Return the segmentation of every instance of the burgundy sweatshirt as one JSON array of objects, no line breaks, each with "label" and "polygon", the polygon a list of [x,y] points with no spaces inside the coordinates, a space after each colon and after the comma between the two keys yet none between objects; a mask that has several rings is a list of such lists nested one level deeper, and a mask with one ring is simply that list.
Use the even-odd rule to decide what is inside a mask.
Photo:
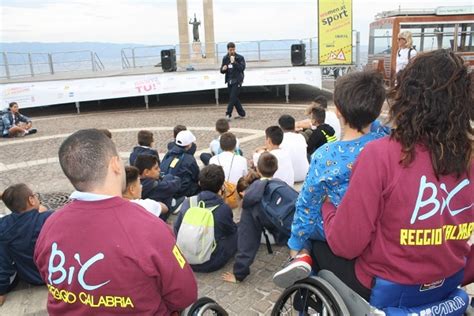
[{"label": "burgundy sweatshirt", "polygon": [[373,276],[377,276],[397,283],[410,285],[433,282],[452,275],[464,267],[470,248],[467,242],[474,228],[474,163],[471,164],[469,176],[465,174],[458,178],[454,176],[442,176],[437,180],[433,171],[429,152],[420,145],[416,147],[416,157],[410,166],[405,168],[400,165],[401,145],[387,137],[369,143],[359,156],[353,170],[348,189],[337,211],[329,202],[323,206],[324,227],[329,245],[335,254],[348,259],[357,258],[355,268],[357,277],[364,286],[371,289]]},{"label": "burgundy sweatshirt", "polygon": [[111,314],[134,315],[168,315],[172,312],[182,310],[197,299],[197,285],[192,270],[181,254],[169,227],[161,220],[137,205],[118,197],[114,197],[105,200],[95,201],[73,201],[51,216],[44,226],[36,244],[34,259],[42,277],[49,289],[47,307],[50,315],[107,315]]}]

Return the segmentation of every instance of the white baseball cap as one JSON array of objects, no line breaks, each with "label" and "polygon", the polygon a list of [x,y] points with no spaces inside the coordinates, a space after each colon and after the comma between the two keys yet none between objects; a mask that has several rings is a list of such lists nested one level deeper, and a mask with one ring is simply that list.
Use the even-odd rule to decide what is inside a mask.
[{"label": "white baseball cap", "polygon": [[175,142],[178,145],[183,147],[191,144],[196,141],[196,137],[192,134],[192,132],[188,130],[184,130],[184,131],[179,132],[176,137]]}]

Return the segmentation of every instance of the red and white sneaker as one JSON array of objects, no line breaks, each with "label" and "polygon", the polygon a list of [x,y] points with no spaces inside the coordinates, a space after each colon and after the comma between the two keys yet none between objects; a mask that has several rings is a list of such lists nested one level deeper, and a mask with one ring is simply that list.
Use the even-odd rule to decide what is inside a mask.
[{"label": "red and white sneaker", "polygon": [[282,288],[286,288],[294,284],[296,281],[304,279],[310,276],[312,269],[312,258],[307,254],[301,254],[292,259],[284,268],[274,274],[273,278],[273,282],[278,286]]}]

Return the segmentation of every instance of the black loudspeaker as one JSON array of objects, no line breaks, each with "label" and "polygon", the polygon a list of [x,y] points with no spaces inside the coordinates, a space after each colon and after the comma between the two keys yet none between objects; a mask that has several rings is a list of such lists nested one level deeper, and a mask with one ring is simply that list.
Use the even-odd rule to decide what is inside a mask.
[{"label": "black loudspeaker", "polygon": [[169,49],[165,50],[161,50],[161,65],[164,72],[172,72],[177,70],[176,59],[176,50],[174,49]]},{"label": "black loudspeaker", "polygon": [[305,44],[295,44],[291,45],[291,62],[292,66],[304,66],[306,63],[306,53]]}]

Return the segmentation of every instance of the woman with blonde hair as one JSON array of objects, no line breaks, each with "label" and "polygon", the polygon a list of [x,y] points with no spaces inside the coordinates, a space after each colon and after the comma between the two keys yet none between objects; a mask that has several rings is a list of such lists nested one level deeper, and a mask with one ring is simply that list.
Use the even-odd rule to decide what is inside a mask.
[{"label": "woman with blonde hair", "polygon": [[396,68],[396,73],[404,69],[411,59],[417,55],[417,52],[413,45],[412,34],[410,31],[403,31],[398,34],[398,40],[397,38],[399,48],[397,53]]}]

